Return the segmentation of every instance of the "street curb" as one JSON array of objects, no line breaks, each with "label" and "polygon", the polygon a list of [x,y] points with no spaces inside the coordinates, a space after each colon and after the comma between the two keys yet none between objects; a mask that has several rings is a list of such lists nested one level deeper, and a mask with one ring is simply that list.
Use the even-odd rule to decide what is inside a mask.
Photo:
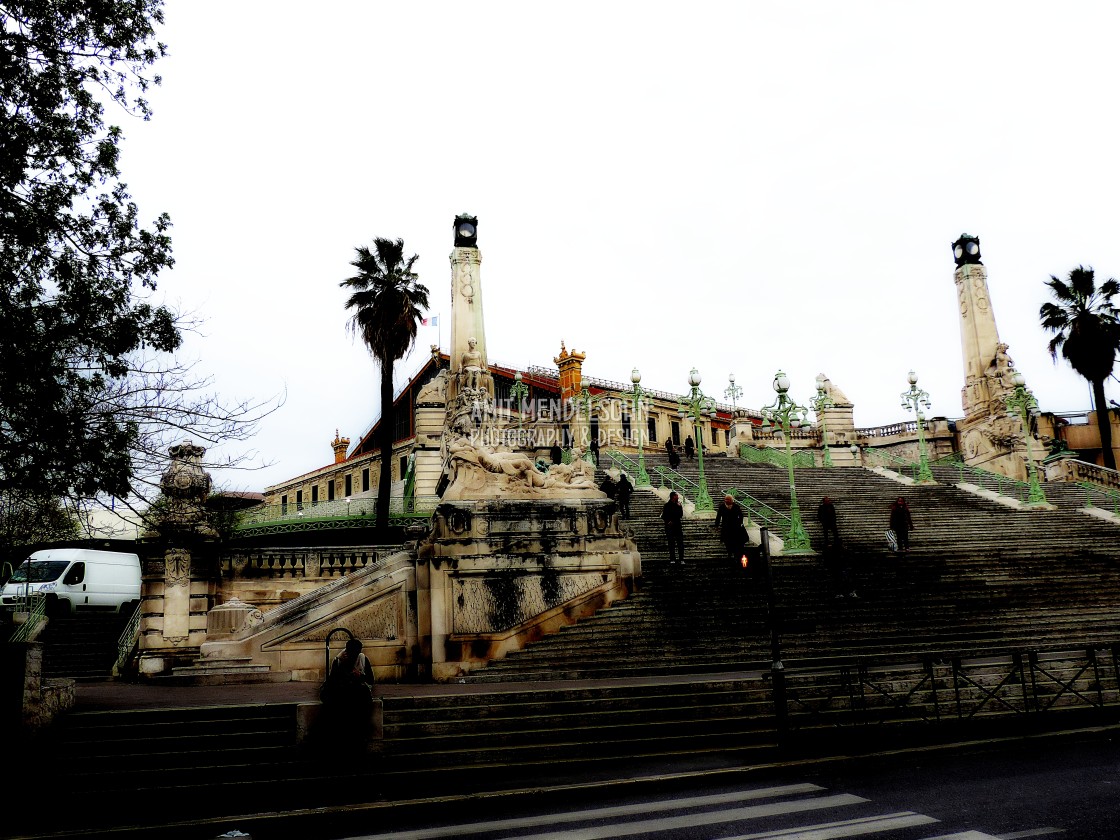
[{"label": "street curb", "polygon": [[[135,825],[92,830],[87,829],[37,834],[13,835],[6,840],[47,840],[51,838],[114,838],[148,836],[193,838],[207,837],[199,831],[210,826],[216,834],[235,829],[252,833],[254,828],[267,831],[270,825],[300,821],[358,822],[363,815],[374,815],[406,810],[530,797],[550,796],[610,789],[632,790],[675,785],[688,781],[730,779],[783,770],[866,762],[916,754],[929,755],[963,753],[1046,740],[1077,740],[1120,732],[1120,723],[1073,729],[943,743],[858,754],[840,754],[790,759],[742,766],[703,769],[636,777],[553,784],[410,799],[360,803],[222,817],[209,817],[191,821],[167,822],[156,825]],[[364,822],[376,834],[378,820],[370,819]],[[291,837],[292,827],[287,825],[284,834]]]}]

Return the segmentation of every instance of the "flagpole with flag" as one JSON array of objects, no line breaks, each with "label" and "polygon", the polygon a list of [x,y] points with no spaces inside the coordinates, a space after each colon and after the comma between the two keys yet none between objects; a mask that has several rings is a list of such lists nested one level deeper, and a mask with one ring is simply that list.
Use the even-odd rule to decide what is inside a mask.
[{"label": "flagpole with flag", "polygon": [[442,350],[442,326],[440,322],[439,314],[420,319],[423,326],[434,326],[439,328],[439,345]]}]

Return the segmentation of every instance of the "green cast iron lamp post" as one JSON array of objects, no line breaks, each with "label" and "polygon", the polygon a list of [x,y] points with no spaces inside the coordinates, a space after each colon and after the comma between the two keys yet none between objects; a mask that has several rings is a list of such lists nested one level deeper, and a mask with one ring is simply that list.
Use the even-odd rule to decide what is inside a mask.
[{"label": "green cast iron lamp post", "polygon": [[733,417],[737,411],[737,399],[742,397],[744,391],[741,387],[736,385],[734,374],[729,374],[729,386],[725,391],[725,398],[730,399],[733,407]]},{"label": "green cast iron lamp post", "polygon": [[825,385],[825,378],[822,374],[816,377],[816,396],[810,401],[820,426],[821,440],[823,451],[823,466],[828,467],[834,467],[828,444],[826,422],[824,413],[825,409],[834,407],[835,404],[827,392]]},{"label": "green cast iron lamp post", "polygon": [[1028,504],[1035,506],[1047,505],[1048,501],[1038,477],[1037,468],[1032,451],[1030,429],[1031,419],[1038,416],[1038,403],[1032,392],[1025,385],[1025,378],[1017,371],[1012,375],[1013,393],[1006,398],[1005,403],[1010,415],[1021,419],[1028,467],[1029,485]]},{"label": "green cast iron lamp post", "polygon": [[582,457],[583,460],[595,466],[595,461],[591,450],[592,426],[592,420],[591,413],[593,398],[588,388],[585,384],[579,393],[578,397],[584,404],[587,416],[587,426],[588,430],[587,441]]},{"label": "green cast iron lamp post", "polygon": [[638,470],[635,486],[639,487],[650,486],[651,482],[644,463],[643,446],[644,433],[645,429],[641,421],[641,410],[643,406],[643,398],[646,392],[640,386],[641,375],[639,370],[635,367],[632,371],[631,378],[633,388],[631,397],[632,407],[632,415],[636,426],[638,453]]},{"label": "green cast iron lamp post", "polygon": [[908,374],[909,389],[901,394],[903,408],[914,412],[916,419],[919,447],[919,462],[918,481],[922,483],[935,483],[930,467],[924,434],[924,419],[921,409],[923,405],[928,409],[931,405],[928,392],[917,388],[918,376],[912,369]]},{"label": "green cast iron lamp post", "polygon": [[523,422],[522,404],[525,398],[528,394],[528,388],[523,382],[523,378],[521,372],[517,371],[514,376],[514,383],[510,389],[511,399],[516,403],[518,410],[518,430],[521,431]]},{"label": "green cast iron lamp post", "polygon": [[774,404],[764,407],[760,411],[763,418],[761,429],[764,433],[769,433],[776,427],[780,430],[785,440],[790,492],[790,528],[785,538],[783,553],[811,551],[810,541],[803,525],[797,500],[793,466],[793,458],[790,440],[790,430],[799,428],[807,419],[807,408],[796,404],[788,395],[790,384],[788,376],[779,370],[775,375],[772,385],[778,396]]},{"label": "green cast iron lamp post", "polygon": [[701,512],[709,512],[714,510],[714,504],[709,494],[705,477],[703,459],[703,435],[700,423],[706,414],[713,420],[718,413],[713,399],[703,394],[699,387],[702,378],[694,366],[689,373],[690,394],[682,400],[678,399],[678,416],[683,419],[686,415],[692,419],[698,458],[698,489],[695,510]]}]

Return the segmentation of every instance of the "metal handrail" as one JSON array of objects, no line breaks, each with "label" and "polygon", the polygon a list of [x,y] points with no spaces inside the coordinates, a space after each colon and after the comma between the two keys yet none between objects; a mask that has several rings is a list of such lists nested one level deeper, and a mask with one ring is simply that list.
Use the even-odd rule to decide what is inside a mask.
[{"label": "metal handrail", "polygon": [[638,463],[624,454],[620,451],[616,449],[610,449],[605,452],[607,458],[616,463],[621,471],[633,476],[637,476],[638,472]]},{"label": "metal handrail", "polygon": [[117,646],[117,657],[112,669],[112,674],[117,677],[122,669],[127,663],[138,642],[141,613],[141,604],[138,603],[119,639]]},{"label": "metal handrail", "polygon": [[919,476],[920,464],[900,457],[892,453],[876,449],[869,448],[864,450],[864,456],[866,460],[873,463],[877,461],[876,466],[889,466],[894,467],[896,472],[901,473],[905,471],[910,472],[910,477],[917,481]]},{"label": "metal handrail", "polygon": [[327,635],[325,641],[325,660],[324,679],[330,675],[331,658],[330,653],[330,644],[332,637],[336,634],[341,632],[347,634],[348,641],[356,638],[354,634],[348,629],[344,627],[338,627],[331,630]]},{"label": "metal handrail", "polygon": [[[240,512],[234,530],[242,530],[268,523],[281,522],[305,522],[323,520],[351,519],[358,520],[376,518],[376,497],[361,497],[298,505],[292,504],[276,504],[260,505]],[[412,510],[407,510],[404,497],[392,497],[390,507],[391,517],[427,517],[435,508],[439,500],[437,496],[412,496]]]},{"label": "metal handrail", "polygon": [[[1077,485],[1086,491],[1086,507],[1094,507],[1111,510],[1114,515],[1120,516],[1120,493],[1115,490],[1100,487],[1087,481],[1079,481]],[[1103,498],[1103,504],[1097,503],[1093,497]]]},{"label": "metal handrail", "polygon": [[[743,506],[747,525],[756,524],[764,525],[778,531],[788,531],[791,524],[790,516],[780,511],[752,496],[745,490],[741,488],[729,488],[724,490],[724,494],[730,494]],[[752,522],[752,513],[756,521]]]},{"label": "metal handrail", "polygon": [[957,471],[961,483],[965,483],[967,476],[971,483],[980,488],[1008,498],[1014,498],[1024,503],[1029,499],[1030,489],[1029,483],[990,471],[971,466],[961,463],[943,465]]},{"label": "metal handrail", "polygon": [[46,597],[37,593],[32,592],[27,594],[23,600],[26,605],[27,619],[12,635],[9,641],[14,643],[30,641],[33,633],[46,613]]},{"label": "metal handrail", "polygon": [[[739,449],[739,459],[752,463],[765,463],[783,468],[788,468],[789,460],[784,452],[777,449],[765,447],[753,447],[745,443],[741,443]],[[815,459],[812,452],[802,450],[792,454],[792,458],[794,467],[815,467]]]},{"label": "metal handrail", "polygon": [[689,494],[686,490],[690,492],[694,500],[699,490],[699,484],[669,468],[660,466],[655,466],[652,471],[657,474],[660,480],[659,488],[676,491],[683,497],[687,499]]}]

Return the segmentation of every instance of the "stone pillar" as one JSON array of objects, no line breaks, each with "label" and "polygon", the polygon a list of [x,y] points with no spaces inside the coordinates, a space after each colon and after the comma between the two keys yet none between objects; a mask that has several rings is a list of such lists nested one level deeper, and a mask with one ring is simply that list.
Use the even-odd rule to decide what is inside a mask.
[{"label": "stone pillar", "polygon": [[[468,341],[473,337],[476,341],[476,348],[485,363],[488,359],[484,324],[482,290],[480,275],[481,256],[476,244],[455,248],[450,255],[452,274],[452,313],[450,363],[452,376],[460,374],[462,355],[468,351]],[[477,226],[477,218],[461,216],[456,218],[456,225],[464,220]],[[462,241],[457,233],[456,242]]]},{"label": "stone pillar", "polygon": [[209,523],[204,504],[213,482],[200,461],[206,450],[186,441],[169,449],[171,464],[161,478],[162,494],[155,523],[145,539],[154,550],[155,558],[146,560],[143,579],[139,669],[142,675],[155,675],[193,660],[207,633],[206,614],[215,596],[218,572],[213,559],[217,533]]},{"label": "stone pillar", "polygon": [[954,275],[958,298],[965,382],[962,392],[963,419],[957,423],[961,451],[966,464],[995,471],[1021,480],[1026,477],[1022,451],[1023,430],[1020,420],[1007,415],[1005,399],[1012,390],[1013,362],[1007,353],[1008,345],[1000,342],[986,282],[986,270],[980,260],[979,238],[963,234],[953,245],[956,267]]},{"label": "stone pillar", "polygon": [[745,409],[737,409],[733,414],[730,430],[730,439],[729,456],[739,457],[739,444],[754,445],[753,425]]}]

